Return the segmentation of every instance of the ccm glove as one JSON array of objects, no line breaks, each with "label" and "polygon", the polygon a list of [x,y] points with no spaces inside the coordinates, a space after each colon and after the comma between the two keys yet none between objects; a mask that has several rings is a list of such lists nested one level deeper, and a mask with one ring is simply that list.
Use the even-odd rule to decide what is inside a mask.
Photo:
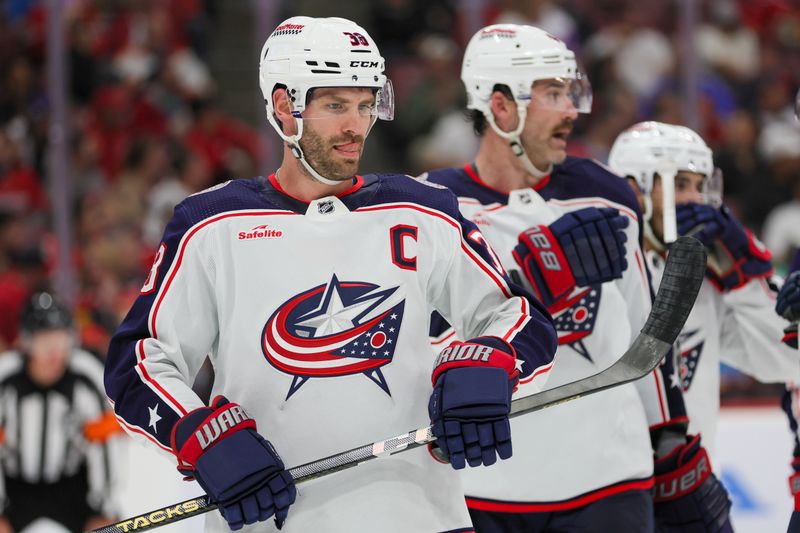
[{"label": "ccm glove", "polygon": [[565,214],[549,226],[535,226],[521,233],[513,253],[515,261],[519,264],[544,306],[550,307],[556,302],[570,293],[575,286],[589,286],[620,278],[627,267],[625,252],[626,235],[624,230],[628,225],[628,219],[615,209],[589,207]]},{"label": "ccm glove", "polygon": [[727,491],[712,472],[708,456],[698,436],[689,437],[689,442],[678,446],[669,454],[655,461],[654,469],[655,481],[654,507],[656,522],[656,531],[660,533],[712,533],[733,532],[729,519],[730,502]]},{"label": "ccm glove", "polygon": [[429,414],[437,445],[446,456],[454,469],[463,469],[466,462],[471,466],[490,465],[496,462],[497,456],[504,460],[512,456],[511,434],[508,416],[512,394],[518,382],[519,376],[512,347],[497,337],[479,337],[466,342],[455,341],[442,351],[437,358],[432,376],[433,390],[429,403]]},{"label": "ccm glove", "polygon": [[271,444],[256,432],[256,424],[238,404],[232,403],[222,396],[217,396],[210,407],[199,408],[187,414],[174,426],[171,438],[172,448],[178,459],[178,470],[190,479],[195,478],[214,503],[218,504],[220,512],[232,530],[241,529],[244,525],[266,520],[274,515],[276,524],[280,530],[287,516],[289,506],[295,501],[296,493],[294,481]]},{"label": "ccm glove", "polygon": [[739,223],[725,206],[718,209],[710,205],[690,203],[676,205],[676,218],[679,235],[690,235],[700,240],[709,252],[709,278],[720,290],[730,290],[740,287],[752,279],[769,276],[773,271],[770,252],[759,243],[752,234]]}]

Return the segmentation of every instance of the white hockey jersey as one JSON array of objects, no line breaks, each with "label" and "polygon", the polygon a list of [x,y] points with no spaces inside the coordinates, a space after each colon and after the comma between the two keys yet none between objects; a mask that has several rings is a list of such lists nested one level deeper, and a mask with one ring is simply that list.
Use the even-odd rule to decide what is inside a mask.
[{"label": "white hockey jersey", "polygon": [[[720,403],[720,361],[764,383],[795,381],[800,377],[800,353],[780,342],[787,321],[775,313],[775,293],[766,280],[759,277],[732,291],[721,292],[707,278],[703,282],[695,304],[678,339],[680,354],[678,370],[690,423],[689,430],[692,434],[701,433],[706,448],[713,454]],[[651,249],[647,254],[647,262],[653,278],[654,288],[659,286],[665,263],[664,258]]]},{"label": "white hockey jersey", "polygon": [[[243,406],[289,468],[430,424],[427,409],[433,360],[427,335],[432,308],[451,320],[464,337],[497,336],[508,341],[532,371],[550,362],[556,339],[548,316],[525,298],[513,295],[505,278],[492,265],[491,253],[474,225],[460,217],[454,195],[406,176],[360,176],[346,193],[305,204],[284,194],[274,177],[235,181],[190,197],[177,206],[142,292],[110,344],[105,386],[121,422],[130,431],[169,452],[170,429],[183,414],[202,405],[190,386],[207,353],[216,371],[212,395],[222,394]],[[456,472],[420,448],[298,485],[297,497],[282,532],[418,531],[423,532],[472,530]],[[208,515],[206,532],[229,530],[217,511]],[[269,520],[244,531],[274,531],[276,526]]]},{"label": "white hockey jersey", "polygon": [[[624,385],[558,406],[512,419],[513,457],[489,469],[465,469],[462,476],[469,507],[488,511],[525,512],[564,510],[579,507],[606,496],[633,489],[647,489],[652,486],[653,461],[648,426],[656,427],[673,419],[663,377],[658,370],[635,384]],[[629,219],[627,253],[628,267],[621,279],[592,287],[577,287],[565,307],[553,313],[560,345],[547,383],[547,388],[596,373],[610,365],[623,354],[642,327],[651,307],[651,293],[640,241],[638,208],[632,193],[619,178],[589,159],[569,158],[536,187],[512,191],[507,195],[482,183],[472,164],[460,169],[435,170],[427,174],[427,180],[447,186],[457,194],[463,215],[477,224],[507,270],[520,270],[511,254],[521,232],[533,226],[552,223],[564,213],[591,206],[616,208]],[[433,339],[437,349],[452,338],[452,330]],[[529,395],[524,379],[517,394]]]}]

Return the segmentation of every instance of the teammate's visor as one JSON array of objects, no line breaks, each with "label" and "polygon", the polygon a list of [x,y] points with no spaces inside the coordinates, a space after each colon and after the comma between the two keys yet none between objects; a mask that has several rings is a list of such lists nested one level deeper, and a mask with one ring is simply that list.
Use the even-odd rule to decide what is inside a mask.
[{"label": "teammate's visor", "polygon": [[711,176],[704,180],[703,187],[703,195],[704,203],[717,208],[721,207],[723,202],[723,175],[721,169],[715,168]]},{"label": "teammate's visor", "polygon": [[590,113],[592,102],[592,89],[587,77],[579,72],[577,78],[557,78],[542,80],[535,80],[530,95],[525,96],[537,107],[563,112],[575,110],[579,113]]}]

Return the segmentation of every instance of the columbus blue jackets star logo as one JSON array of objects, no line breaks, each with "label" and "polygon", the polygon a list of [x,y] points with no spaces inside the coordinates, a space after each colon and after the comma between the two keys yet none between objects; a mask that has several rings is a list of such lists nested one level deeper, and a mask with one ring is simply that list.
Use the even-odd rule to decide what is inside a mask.
[{"label": "columbus blue jackets star logo", "polygon": [[601,285],[589,287],[577,287],[568,295],[550,306],[549,310],[553,317],[559,345],[568,345],[588,360],[592,361],[591,356],[583,340],[592,334],[596,320],[600,297],[602,292]]},{"label": "columbus blue jackets star logo", "polygon": [[287,401],[311,378],[329,378],[362,373],[391,396],[391,392],[380,368],[392,361],[402,321],[405,301],[397,293],[398,287],[384,289],[374,284],[358,281],[340,281],[335,274],[328,283],[314,287],[291,298],[279,307],[267,321],[262,334],[262,350],[268,362],[277,369],[294,377],[286,397]]},{"label": "columbus blue jackets star logo", "polygon": [[681,351],[681,356],[679,362],[679,374],[683,391],[688,391],[691,385],[699,364],[699,360],[702,354],[704,343],[703,338],[697,338],[695,335],[701,331],[698,329],[692,331],[682,332],[679,337],[678,341]]}]

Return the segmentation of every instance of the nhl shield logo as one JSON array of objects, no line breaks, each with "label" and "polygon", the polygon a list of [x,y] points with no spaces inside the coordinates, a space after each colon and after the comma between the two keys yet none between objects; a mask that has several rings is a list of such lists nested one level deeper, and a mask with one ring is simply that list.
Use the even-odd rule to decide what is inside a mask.
[{"label": "nhl shield logo", "polygon": [[392,362],[403,317],[405,300],[399,296],[398,287],[385,289],[371,283],[359,281],[340,281],[334,274],[328,283],[314,287],[287,300],[269,318],[262,332],[262,350],[269,364],[282,372],[292,375],[293,380],[286,397],[288,401],[310,378],[332,378],[362,373],[389,395],[392,395],[380,368]]},{"label": "nhl shield logo", "polygon": [[318,203],[317,206],[319,214],[328,214],[333,213],[335,209],[334,202],[331,200],[326,200]]}]

